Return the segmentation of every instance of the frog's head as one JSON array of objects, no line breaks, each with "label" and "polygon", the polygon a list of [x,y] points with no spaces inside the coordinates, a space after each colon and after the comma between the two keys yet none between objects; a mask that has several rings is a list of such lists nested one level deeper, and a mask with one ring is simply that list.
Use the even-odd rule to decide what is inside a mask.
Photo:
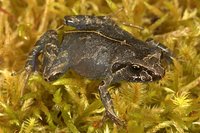
[{"label": "frog's head", "polygon": [[130,63],[130,61],[126,63],[122,64],[118,63],[114,64],[112,68],[113,72],[120,73],[120,74],[123,79],[124,80],[132,82],[146,82],[159,80],[163,77],[165,73],[164,69],[161,65],[160,63],[161,53],[159,52],[154,52],[156,53],[149,54],[145,57],[142,59],[133,59]]}]

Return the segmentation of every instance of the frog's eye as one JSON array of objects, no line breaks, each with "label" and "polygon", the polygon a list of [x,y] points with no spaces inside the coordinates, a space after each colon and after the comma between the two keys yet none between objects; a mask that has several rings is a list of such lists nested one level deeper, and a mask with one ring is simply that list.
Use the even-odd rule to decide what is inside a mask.
[{"label": "frog's eye", "polygon": [[133,73],[137,73],[142,71],[142,67],[138,65],[132,65],[131,68],[131,70]]}]

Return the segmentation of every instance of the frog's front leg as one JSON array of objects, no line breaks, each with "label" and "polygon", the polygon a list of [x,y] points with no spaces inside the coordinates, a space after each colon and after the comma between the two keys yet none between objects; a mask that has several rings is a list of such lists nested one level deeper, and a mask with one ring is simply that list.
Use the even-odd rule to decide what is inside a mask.
[{"label": "frog's front leg", "polygon": [[160,43],[156,43],[152,38],[148,38],[145,42],[149,45],[151,45],[155,47],[156,47],[162,51],[162,58],[165,59],[166,59],[166,61],[170,62],[168,63],[173,63],[173,61],[174,55],[172,53],[167,47]]},{"label": "frog's front leg", "polygon": [[106,116],[108,116],[112,121],[118,125],[123,126],[124,126],[124,122],[119,119],[116,115],[114,111],[113,104],[111,97],[107,89],[110,84],[112,80],[112,78],[110,77],[108,78],[107,78],[104,80],[102,82],[99,86],[98,88],[101,99],[102,102],[105,108],[106,112]]}]

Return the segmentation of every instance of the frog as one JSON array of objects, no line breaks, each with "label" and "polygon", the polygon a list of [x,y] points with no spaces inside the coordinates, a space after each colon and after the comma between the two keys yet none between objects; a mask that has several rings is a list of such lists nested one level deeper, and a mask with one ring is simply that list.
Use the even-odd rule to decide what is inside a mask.
[{"label": "frog", "polygon": [[[57,80],[67,72],[71,70],[84,77],[93,80],[100,80],[101,82],[97,88],[102,102],[105,109],[105,116],[106,116],[117,125],[124,126],[125,122],[119,118],[116,115],[111,97],[109,93],[108,89],[111,84],[118,83],[122,81],[133,82],[152,82],[157,81],[163,78],[165,74],[165,69],[162,65],[161,60],[173,61],[173,56],[171,52],[167,47],[160,43],[156,43],[153,39],[148,39],[145,41],[138,39],[128,32],[123,29],[111,18],[107,16],[79,15],[72,16],[64,16],[64,25],[71,26],[76,29],[64,31],[61,41],[56,30],[49,30],[42,35],[38,40],[30,53],[26,62],[25,69],[28,75],[36,71],[39,71],[38,67],[40,62],[42,67],[41,72],[45,81],[50,82]],[[42,60],[38,60],[40,55],[42,55]]]}]

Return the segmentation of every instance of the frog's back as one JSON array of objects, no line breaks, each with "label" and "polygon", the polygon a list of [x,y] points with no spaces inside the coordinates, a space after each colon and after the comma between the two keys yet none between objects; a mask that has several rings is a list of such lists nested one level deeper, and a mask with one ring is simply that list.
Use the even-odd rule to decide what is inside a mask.
[{"label": "frog's back", "polygon": [[104,78],[108,72],[110,68],[111,60],[113,59],[114,51],[114,42],[96,33],[90,32],[69,32],[68,34],[67,32],[63,38],[63,41],[61,45],[62,46],[60,50],[62,51],[65,50],[68,52],[69,62],[71,66],[71,68],[79,74],[86,77],[94,79],[97,79]]}]

